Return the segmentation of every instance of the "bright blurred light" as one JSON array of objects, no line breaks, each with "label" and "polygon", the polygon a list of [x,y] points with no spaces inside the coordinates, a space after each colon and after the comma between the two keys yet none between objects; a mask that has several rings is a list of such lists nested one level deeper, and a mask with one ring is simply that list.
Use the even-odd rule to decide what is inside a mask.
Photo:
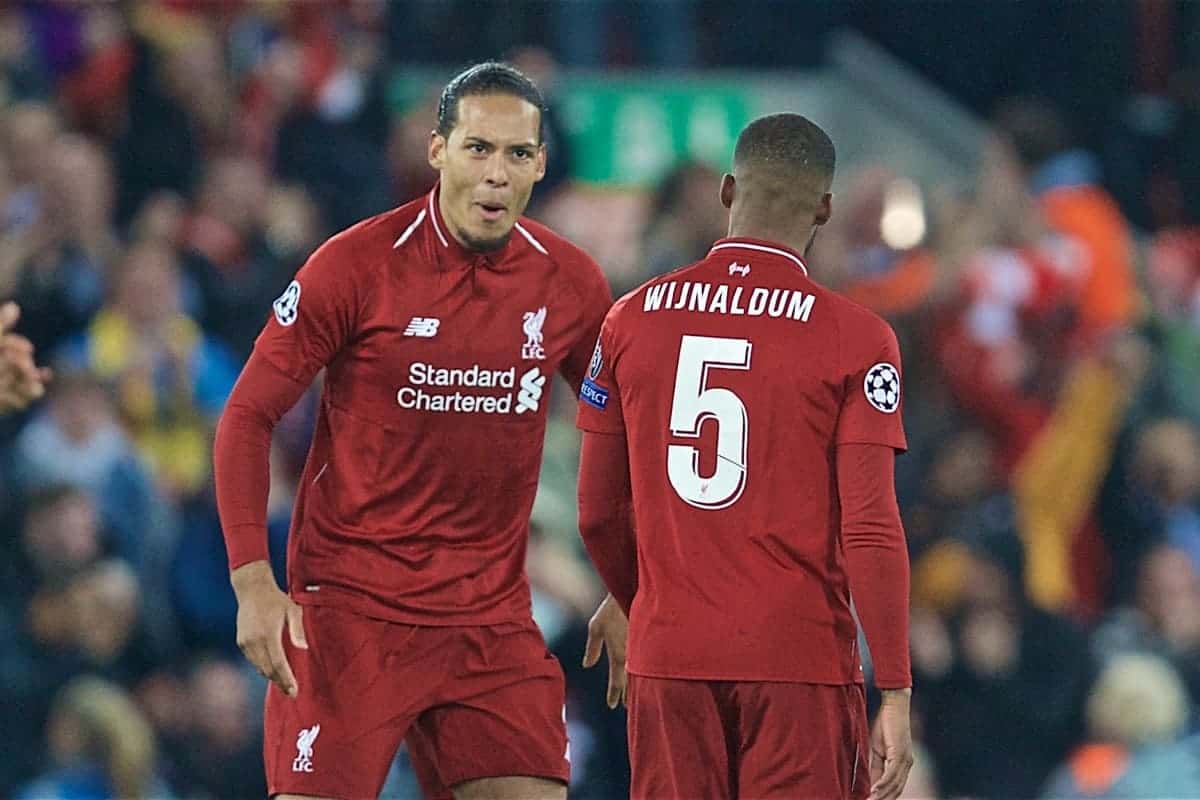
[{"label": "bright blurred light", "polygon": [[883,241],[894,250],[908,250],[920,244],[926,233],[926,220],[920,190],[916,183],[907,179],[897,179],[889,184],[885,192],[883,208],[880,224],[880,231]]}]

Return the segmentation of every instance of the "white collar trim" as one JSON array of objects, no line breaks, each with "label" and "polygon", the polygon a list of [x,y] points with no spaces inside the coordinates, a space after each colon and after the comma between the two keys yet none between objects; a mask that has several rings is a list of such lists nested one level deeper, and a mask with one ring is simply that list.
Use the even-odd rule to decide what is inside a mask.
[{"label": "white collar trim", "polygon": [[736,248],[753,250],[772,254],[784,257],[794,262],[801,270],[805,276],[808,276],[807,268],[804,262],[792,253],[781,249],[752,243],[736,242],[726,242],[712,246],[710,253],[723,249]]}]

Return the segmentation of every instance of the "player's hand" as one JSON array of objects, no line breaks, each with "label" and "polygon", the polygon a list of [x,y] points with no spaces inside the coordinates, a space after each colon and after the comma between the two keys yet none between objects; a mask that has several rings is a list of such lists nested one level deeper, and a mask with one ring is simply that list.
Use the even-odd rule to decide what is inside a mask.
[{"label": "player's hand", "polygon": [[237,631],[237,644],[250,662],[267,678],[278,685],[288,696],[295,697],[300,689],[283,649],[283,629],[286,624],[293,646],[300,649],[308,649],[302,621],[302,607],[280,590],[266,561],[255,561],[237,568],[230,574],[238,602]]},{"label": "player's hand", "polygon": [[43,396],[46,382],[50,381],[51,373],[49,369],[35,365],[33,345],[25,337],[9,332],[19,319],[20,311],[16,304],[9,302],[0,306],[0,413],[21,409]]},{"label": "player's hand", "polygon": [[910,689],[883,690],[883,698],[871,736],[870,773],[872,784],[870,800],[894,800],[900,796],[907,782],[909,772],[913,764],[913,749],[910,724]]},{"label": "player's hand", "polygon": [[613,596],[608,594],[588,623],[588,635],[582,665],[589,669],[598,663],[602,650],[607,650],[609,666],[607,705],[613,709],[624,703],[627,685],[626,664],[626,647],[628,631],[628,620]]}]

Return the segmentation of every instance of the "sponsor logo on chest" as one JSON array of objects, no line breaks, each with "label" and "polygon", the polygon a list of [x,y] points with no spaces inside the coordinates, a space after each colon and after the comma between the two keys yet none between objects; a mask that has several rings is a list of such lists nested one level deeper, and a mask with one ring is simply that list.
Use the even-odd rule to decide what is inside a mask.
[{"label": "sponsor logo on chest", "polygon": [[[472,413],[492,415],[537,414],[546,388],[548,373],[540,366],[502,366],[496,370],[477,362],[466,367],[442,365],[431,360],[420,360],[408,364],[405,384],[396,390],[396,402],[402,409],[438,413]],[[521,361],[545,361],[544,330],[548,309],[543,306],[534,311],[523,312],[520,331],[524,339],[519,354]],[[454,336],[453,321],[427,316],[415,316],[405,330],[404,336],[427,338]],[[490,343],[482,342],[477,355],[484,356]]]}]

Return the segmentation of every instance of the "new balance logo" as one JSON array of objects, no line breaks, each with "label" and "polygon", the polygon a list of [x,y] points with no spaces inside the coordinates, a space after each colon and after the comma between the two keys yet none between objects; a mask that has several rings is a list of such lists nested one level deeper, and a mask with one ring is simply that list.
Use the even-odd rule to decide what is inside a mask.
[{"label": "new balance logo", "polygon": [[521,414],[528,412],[537,412],[543,392],[547,376],[541,375],[539,368],[533,367],[522,375],[520,379],[520,388],[517,398],[516,413]]},{"label": "new balance logo", "polygon": [[301,730],[298,735],[297,742],[298,756],[293,760],[292,772],[300,772],[309,773],[313,772],[313,745],[320,732],[320,725],[316,724],[310,728]]},{"label": "new balance logo", "polygon": [[437,318],[416,316],[412,318],[404,332],[404,336],[413,336],[427,338],[432,338],[437,334],[441,321]]},{"label": "new balance logo", "polygon": [[749,275],[751,268],[750,264],[740,264],[734,262],[729,265],[728,269],[730,277],[736,274],[742,277],[745,277]]}]

